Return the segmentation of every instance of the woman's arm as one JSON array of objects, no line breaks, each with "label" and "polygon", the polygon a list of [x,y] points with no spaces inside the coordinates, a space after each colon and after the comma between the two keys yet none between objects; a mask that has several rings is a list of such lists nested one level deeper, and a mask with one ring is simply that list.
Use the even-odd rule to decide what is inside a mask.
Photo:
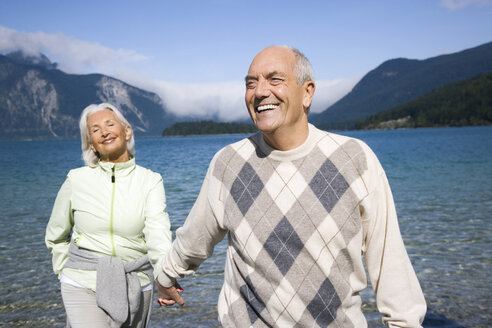
[{"label": "woman's arm", "polygon": [[57,195],[49,222],[46,229],[45,241],[46,245],[52,254],[52,263],[54,272],[58,275],[60,274],[68,256],[68,251],[71,235],[72,228],[74,223],[73,219],[73,215],[71,207],[71,195],[72,189],[70,180],[67,176],[67,178],[61,187]]},{"label": "woman's arm", "polygon": [[170,221],[169,216],[166,210],[166,201],[164,187],[162,178],[159,174],[154,173],[158,178],[153,180],[153,184],[147,196],[144,213],[145,217],[145,224],[143,232],[148,249],[148,255],[151,263],[154,269],[154,280],[162,270],[162,259],[168,252],[171,246],[172,238],[170,227]]}]

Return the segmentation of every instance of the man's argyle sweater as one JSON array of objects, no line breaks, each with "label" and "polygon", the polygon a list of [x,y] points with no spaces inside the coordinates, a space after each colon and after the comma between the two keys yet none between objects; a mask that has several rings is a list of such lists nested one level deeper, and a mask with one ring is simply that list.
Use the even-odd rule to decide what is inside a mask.
[{"label": "man's argyle sweater", "polygon": [[362,312],[359,292],[368,285],[363,263],[364,253],[367,268],[385,324],[396,327],[419,327],[426,310],[425,300],[401,238],[393,200],[385,174],[373,152],[359,140],[325,132],[309,124],[309,136],[303,145],[291,151],[277,151],[268,146],[260,133],[223,148],[212,160],[199,196],[183,227],[177,230],[176,239],[171,250],[163,262],[163,268],[167,275],[159,275],[159,283],[170,286],[172,279],[193,273],[204,260],[212,255],[214,245],[228,235],[228,246],[224,282],[218,301],[219,320],[224,327],[363,327],[367,324]]}]

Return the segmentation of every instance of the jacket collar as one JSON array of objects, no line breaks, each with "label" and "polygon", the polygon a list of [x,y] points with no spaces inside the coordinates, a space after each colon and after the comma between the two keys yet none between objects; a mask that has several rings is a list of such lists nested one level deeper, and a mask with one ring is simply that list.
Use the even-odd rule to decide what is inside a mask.
[{"label": "jacket collar", "polygon": [[136,166],[135,162],[135,158],[134,157],[129,160],[130,161],[120,163],[106,162],[99,161],[98,163],[98,167],[102,170],[104,174],[111,176],[113,172],[113,166],[114,168],[115,176],[116,176],[120,177],[129,175],[135,168]]}]

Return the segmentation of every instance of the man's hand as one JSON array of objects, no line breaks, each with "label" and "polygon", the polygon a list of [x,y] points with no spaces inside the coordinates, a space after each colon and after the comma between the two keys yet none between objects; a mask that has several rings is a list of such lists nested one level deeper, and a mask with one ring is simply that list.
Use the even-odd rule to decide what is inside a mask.
[{"label": "man's hand", "polygon": [[156,283],[159,297],[157,301],[161,306],[171,306],[177,303],[177,304],[181,306],[185,306],[185,302],[183,298],[179,295],[183,290],[180,285],[176,281],[174,285],[170,287],[162,287],[156,279]]}]

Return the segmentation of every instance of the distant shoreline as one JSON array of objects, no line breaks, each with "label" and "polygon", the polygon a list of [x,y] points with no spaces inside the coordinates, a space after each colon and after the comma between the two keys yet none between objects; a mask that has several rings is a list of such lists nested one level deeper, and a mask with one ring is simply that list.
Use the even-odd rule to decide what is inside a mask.
[{"label": "distant shoreline", "polygon": [[[362,129],[332,130],[328,130],[320,129],[325,131],[334,133],[345,132],[368,131],[378,131],[401,130],[430,129],[437,128],[461,128],[488,127],[492,126],[492,124],[487,124],[483,125],[474,125],[452,126],[439,126],[417,127],[406,127],[387,129],[378,128]],[[246,132],[242,133],[222,133],[200,134],[176,135],[168,135],[164,136],[160,135],[137,135],[134,137],[140,139],[151,138],[160,138],[164,137],[168,138],[185,137],[216,136],[239,135],[252,135],[258,131],[250,133]],[[80,141],[79,137],[65,138],[57,138],[43,137],[37,138],[6,139],[0,138],[0,142],[27,142],[50,141],[67,141],[71,140],[76,141]]]},{"label": "distant shoreline", "polygon": [[[319,128],[322,130],[335,133],[340,132],[344,132],[367,131],[379,131],[402,130],[412,130],[421,129],[444,128],[462,128],[479,127],[483,127],[492,126],[492,124],[486,124],[482,125],[453,125],[433,126],[411,127],[382,128],[353,129],[339,129],[333,130],[329,129],[325,129]],[[166,135],[161,137],[178,137],[199,136],[209,136],[232,135],[244,135],[253,134],[257,132],[251,133],[222,133],[200,134],[176,135]]]}]

